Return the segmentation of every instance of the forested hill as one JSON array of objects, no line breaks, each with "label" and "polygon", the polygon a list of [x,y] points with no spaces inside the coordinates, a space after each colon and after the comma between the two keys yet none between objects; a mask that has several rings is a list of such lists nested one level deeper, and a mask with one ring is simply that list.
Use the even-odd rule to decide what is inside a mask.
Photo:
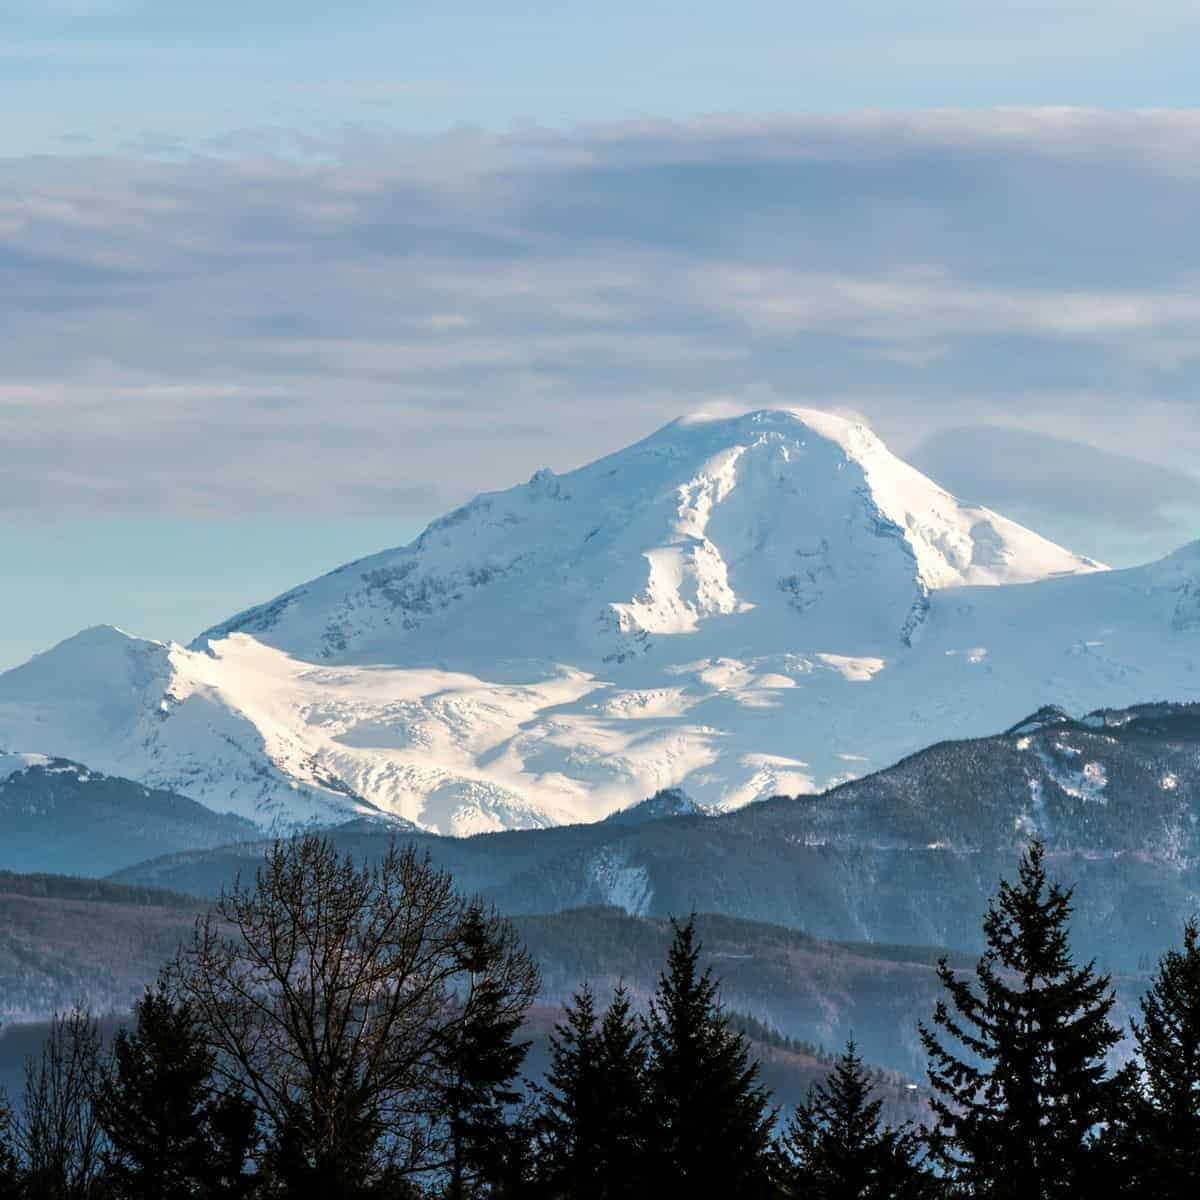
[{"label": "forested hill", "polygon": [[[940,952],[936,949],[825,942],[781,927],[707,914],[697,919],[706,957],[722,980],[726,1005],[777,1034],[803,1044],[800,1049],[837,1048],[853,1031],[869,1061],[912,1075],[921,1070],[914,1023],[931,1009],[937,986],[932,966]],[[99,1013],[126,1011],[182,941],[189,937],[202,902],[172,894],[88,880],[6,875],[0,878],[0,1025],[33,1020],[82,1000]],[[543,981],[539,1004],[554,1009],[585,981],[602,992],[622,979],[640,1002],[652,993],[672,931],[669,920],[633,917],[613,908],[587,908],[550,915],[515,918],[516,929],[540,967]]]},{"label": "forested hill", "polygon": [[191,799],[174,792],[98,772],[82,764],[41,755],[0,753],[0,870],[56,872],[103,875],[140,860],[168,852],[211,847],[259,836],[254,826],[233,814],[217,813]]},{"label": "forested hill", "polygon": [[[597,904],[659,918],[696,909],[782,925],[824,938],[978,948],[980,916],[997,880],[1010,871],[1031,834],[1041,834],[1057,875],[1076,886],[1074,932],[1080,951],[1122,970],[1146,966],[1173,943],[1184,920],[1200,903],[1200,705],[1161,705],[1096,712],[1080,719],[1049,707],[994,737],[940,743],[881,771],[820,795],[776,798],[721,816],[692,815],[454,838],[410,835],[468,891],[478,891],[508,914],[544,913]],[[264,848],[245,845],[160,858],[114,875],[120,881],[213,895]],[[387,845],[388,835],[333,831],[340,845],[356,854],[374,855]]]}]

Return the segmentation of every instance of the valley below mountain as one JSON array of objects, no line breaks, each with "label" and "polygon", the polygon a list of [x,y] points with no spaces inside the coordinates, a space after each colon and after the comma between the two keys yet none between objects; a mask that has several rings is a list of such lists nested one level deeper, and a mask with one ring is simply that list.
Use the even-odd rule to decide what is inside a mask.
[{"label": "valley below mountain", "polygon": [[[942,951],[935,948],[818,939],[776,925],[702,913],[697,924],[706,960],[720,979],[723,1004],[739,1019],[776,1078],[776,1091],[790,1103],[827,1070],[831,1054],[853,1035],[868,1060],[889,1071],[890,1102],[901,1107],[921,1100],[904,1086],[904,1080],[923,1078],[923,1060],[915,1025],[929,1016],[940,989],[933,967]],[[14,1075],[20,1057],[30,1049],[28,1028],[79,1002],[115,1020],[127,1012],[181,940],[186,940],[203,904],[175,894],[94,881],[0,874],[0,1074]],[[532,1034],[543,1039],[567,1000],[583,983],[589,983],[603,1003],[612,987],[623,982],[640,1008],[653,994],[672,932],[668,919],[633,916],[610,907],[589,907],[550,915],[514,917],[515,929],[541,968],[542,988],[530,1020]],[[1123,1005],[1131,1003],[1143,978],[1132,973],[1119,979]],[[953,966],[970,969],[972,956],[949,951]],[[537,1052],[529,1066],[537,1074]]]}]

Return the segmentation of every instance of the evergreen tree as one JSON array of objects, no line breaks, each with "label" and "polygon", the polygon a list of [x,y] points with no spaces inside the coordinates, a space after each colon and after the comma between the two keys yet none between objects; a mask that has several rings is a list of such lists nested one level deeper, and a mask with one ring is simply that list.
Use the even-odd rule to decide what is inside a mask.
[{"label": "evergreen tree", "polygon": [[599,1135],[599,1099],[600,1055],[594,995],[586,983],[565,1006],[562,1019],[556,1024],[549,1038],[550,1065],[545,1077],[545,1085],[538,1089],[540,1104],[539,1121],[541,1144],[539,1175],[545,1194],[555,1197],[589,1197],[597,1193],[600,1164]]},{"label": "evergreen tree", "polygon": [[649,1046],[646,1129],[651,1194],[659,1195],[702,1194],[737,1196],[745,1200],[769,1194],[771,1130],[775,1114],[759,1081],[759,1063],[751,1061],[746,1040],[731,1028],[729,1018],[719,1004],[711,966],[700,973],[694,914],[683,926],[674,923],[674,936],[645,1027]]},{"label": "evergreen tree", "polygon": [[522,1131],[510,1127],[508,1112],[521,1096],[513,1086],[530,1044],[516,1040],[538,986],[537,971],[524,948],[518,945],[512,926],[473,903],[463,913],[456,952],[460,969],[467,981],[458,1018],[447,1024],[444,1063],[448,1083],[444,1096],[451,1148],[449,1200],[461,1200],[484,1191],[503,1194],[518,1187],[525,1166],[520,1149],[524,1140]]},{"label": "evergreen tree", "polygon": [[1162,959],[1150,990],[1141,1001],[1142,1021],[1132,1023],[1142,1068],[1142,1088],[1134,1100],[1131,1121],[1133,1167],[1140,1194],[1165,1199],[1200,1196],[1200,925],[1194,917],[1185,926],[1182,949],[1171,949]]},{"label": "evergreen tree", "polygon": [[647,1044],[633,1013],[630,999],[623,985],[617,988],[600,1024],[599,1049],[601,1072],[598,1088],[602,1118],[600,1139],[603,1176],[608,1186],[597,1195],[604,1200],[614,1200],[618,1197],[634,1198],[646,1194],[646,1155],[645,1132],[649,1123],[645,1091],[647,1083]]},{"label": "evergreen tree", "polygon": [[642,1196],[645,1189],[643,1153],[644,1126],[645,1046],[624,987],[619,987],[602,1019],[598,1019],[591,989],[586,986],[574,995],[550,1038],[551,1063],[544,1087],[539,1089],[541,1142],[539,1177],[545,1195],[580,1200],[612,1200]]},{"label": "evergreen tree", "polygon": [[[1046,880],[1043,845],[1035,839],[1021,860],[1017,885],[1002,882],[983,923],[987,948],[976,969],[979,995],[942,960],[937,971],[951,1001],[938,1000],[933,1019],[936,1031],[921,1025],[921,1036],[928,1055],[936,1125],[930,1135],[930,1147],[947,1173],[975,1195],[995,1200],[1064,1200],[1094,1193],[1090,1183],[1101,1176],[1096,1131],[1113,1114],[1117,1083],[1106,1075],[1105,1056],[1122,1037],[1109,1020],[1114,1001],[1108,976],[1096,974],[1093,963],[1077,967],[1068,948],[1071,891]],[[961,1058],[941,1037],[961,1043]]]},{"label": "evergreen tree", "polygon": [[193,1197],[234,1200],[248,1194],[253,1179],[244,1170],[256,1138],[253,1105],[238,1093],[219,1095],[214,1086],[214,1057],[204,1044],[188,1005],[175,1005],[161,986],[147,992],[135,1007],[136,1027],[115,1034],[112,1072],[100,1088],[96,1104],[98,1117],[110,1144],[105,1154],[105,1181],[116,1196],[137,1200],[181,1200]]},{"label": "evergreen tree", "polygon": [[882,1100],[877,1097],[853,1041],[849,1042],[827,1080],[813,1087],[807,1101],[798,1107],[782,1139],[783,1164],[780,1171],[784,1196],[798,1200],[919,1200],[932,1194],[930,1178],[918,1163],[921,1148],[919,1135],[909,1127],[893,1128],[881,1124]]}]

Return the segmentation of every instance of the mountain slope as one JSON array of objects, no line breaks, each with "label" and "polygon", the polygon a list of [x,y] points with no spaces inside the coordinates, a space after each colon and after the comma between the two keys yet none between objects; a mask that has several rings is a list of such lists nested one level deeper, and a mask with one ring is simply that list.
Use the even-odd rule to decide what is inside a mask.
[{"label": "mountain slope", "polygon": [[963,504],[897,458],[866,428],[824,412],[768,410],[729,420],[678,420],[638,444],[562,476],[541,470],[525,485],[480,497],[429,527],[414,543],[355,562],[225,622],[198,639],[198,645],[240,631],[307,661],[432,665],[451,655],[457,663],[494,665],[500,633],[506,658],[556,659],[584,664],[622,663],[714,625],[723,644],[731,615],[757,632],[790,633],[802,614],[806,626],[831,625],[892,643],[917,601],[931,589],[967,584],[1014,583],[1100,567],[993,513]]},{"label": "mountain slope", "polygon": [[0,871],[33,871],[98,876],[151,857],[174,851],[215,847],[259,835],[256,825],[230,814],[218,814],[195,801],[168,791],[154,790],[132,781],[103,775],[77,763],[35,755],[0,754]]},{"label": "mountain slope", "polygon": [[985,510],[965,505],[891,455],[868,430],[830,415],[799,410],[673,424],[635,446],[561,477],[542,471],[526,485],[480,498],[431,526],[413,545],[352,564],[214,628],[188,648],[141,641],[112,630],[90,630],[0,677],[0,742],[69,757],[242,814],[268,830],[368,815],[399,817],[434,831],[459,834],[597,819],[666,788],[681,787],[702,806],[730,809],[774,794],[812,792],[887,765],[937,738],[982,736],[1046,702],[1077,711],[1200,694],[1200,542],[1151,567],[1109,572]]},{"label": "mountain slope", "polygon": [[[981,913],[1000,876],[1010,874],[1030,834],[1046,838],[1055,874],[1077,887],[1074,931],[1080,951],[1124,968],[1155,958],[1177,939],[1183,921],[1200,906],[1200,705],[1159,705],[1096,712],[1077,719],[1047,708],[1002,735],[935,744],[880,772],[816,795],[774,799],[720,816],[685,815],[641,822],[602,821],[594,824],[451,839],[420,835],[417,847],[454,874],[463,890],[480,893],[509,913],[541,913],[592,905],[616,906],[636,915],[663,917],[695,909],[790,926],[818,936],[900,943],[977,947]],[[213,895],[262,850],[249,845],[154,860],[118,874],[120,881]],[[335,832],[345,851],[370,857],[386,847],[386,837]]]}]

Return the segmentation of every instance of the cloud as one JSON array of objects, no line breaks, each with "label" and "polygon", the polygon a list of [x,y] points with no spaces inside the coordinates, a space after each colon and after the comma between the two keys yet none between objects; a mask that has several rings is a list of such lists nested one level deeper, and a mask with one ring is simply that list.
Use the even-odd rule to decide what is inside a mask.
[{"label": "cloud", "polygon": [[1087,445],[1080,441],[994,426],[953,427],[931,435],[909,453],[909,462],[960,496],[1027,522],[1053,538],[1071,542],[1086,552],[1107,544],[1109,557],[1127,563],[1146,561],[1200,535],[1200,476]]},{"label": "cloud", "polygon": [[[1200,199],[1200,113],[1017,110],[633,123],[558,133],[534,128],[504,137],[465,130],[424,141],[350,128],[335,142],[252,131],[176,161],[104,157],[9,159],[0,178],[0,313],[7,347],[0,373],[0,513],[308,511],[431,514],[477,490],[505,485],[544,464],[564,470],[690,409],[724,403],[804,403],[861,410],[902,453],[931,433],[967,423],[994,423],[1059,437],[1086,429],[1089,443],[1182,469],[1200,453],[1196,402],[1200,261],[1192,228]],[[1066,486],[1043,501],[1066,512],[1072,502]]]}]

